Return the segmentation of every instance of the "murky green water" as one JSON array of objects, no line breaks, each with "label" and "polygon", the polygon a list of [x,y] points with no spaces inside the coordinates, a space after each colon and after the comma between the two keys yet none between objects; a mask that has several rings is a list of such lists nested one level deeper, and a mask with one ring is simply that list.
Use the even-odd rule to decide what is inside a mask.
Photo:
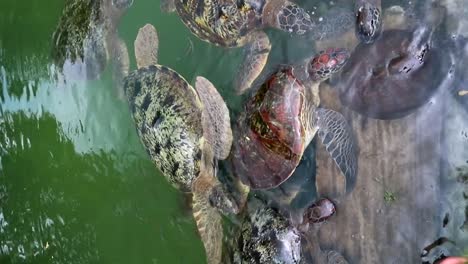
[{"label": "murky green water", "polygon": [[[147,156],[138,139],[127,105],[116,98],[109,70],[100,80],[88,82],[81,81],[55,82],[50,78],[53,68],[50,60],[51,38],[64,4],[62,0],[49,1],[31,0],[25,1],[5,0],[0,2],[0,82],[1,86],[0,153],[0,263],[127,263],[204,263],[204,252],[196,231],[195,224],[183,198],[159,173]],[[176,68],[189,79],[198,74],[206,74],[209,69],[220,69],[213,76],[222,75],[223,70],[214,59],[200,67],[199,61],[207,55],[207,49],[200,49],[201,43],[191,36],[176,16],[160,15],[158,1],[137,1],[123,19],[120,33],[131,50],[137,29],[145,23],[164,24],[159,31],[161,42],[161,62]],[[197,54],[186,52],[192,41]],[[221,53],[215,49],[209,49],[213,59]],[[213,82],[224,82],[221,77]]]}]

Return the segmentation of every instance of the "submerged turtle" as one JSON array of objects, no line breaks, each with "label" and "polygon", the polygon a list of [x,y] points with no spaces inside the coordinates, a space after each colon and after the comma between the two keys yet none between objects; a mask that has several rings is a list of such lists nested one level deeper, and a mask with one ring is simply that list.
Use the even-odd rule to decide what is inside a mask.
[{"label": "submerged turtle", "polygon": [[450,45],[444,45],[444,48],[436,46],[434,40],[435,32],[445,11],[442,7],[433,3],[429,10],[430,14],[425,15],[425,23],[411,23],[410,29],[391,29],[383,31],[381,37],[371,45],[359,44],[353,52],[349,61],[340,74],[336,87],[340,92],[340,98],[343,104],[363,115],[379,119],[393,119],[403,117],[413,112],[428,101],[432,97],[443,80],[447,77],[453,60],[447,52]]},{"label": "submerged turtle", "polygon": [[[84,73],[87,79],[95,79],[101,74],[105,67],[109,58],[113,58],[117,64],[124,63],[120,59],[124,60],[127,58],[119,58],[116,52],[122,41],[118,38],[117,31],[117,26],[120,18],[123,14],[132,4],[134,0],[68,0],[65,5],[63,12],[53,36],[52,42],[53,42],[52,56],[56,64],[62,69],[65,63],[77,64],[83,67]],[[121,67],[119,64],[115,70],[121,71]]]},{"label": "submerged turtle", "polygon": [[232,262],[237,263],[281,263],[285,264],[294,263],[305,263],[306,259],[311,257],[317,261],[322,259],[323,255],[330,256],[325,263],[330,264],[338,264],[337,259],[344,260],[343,256],[335,251],[322,252],[318,246],[314,244],[314,248],[311,250],[304,251],[303,240],[309,248],[307,233],[316,231],[320,225],[315,224],[311,227],[310,224],[315,223],[315,216],[325,220],[332,216],[335,209],[334,205],[330,200],[323,198],[318,201],[305,210],[299,222],[285,216],[277,208],[270,206],[259,198],[253,197],[249,201],[248,213],[241,225],[239,235],[233,238],[234,242],[232,246]]},{"label": "submerged turtle", "polygon": [[193,214],[207,254],[208,263],[219,263],[221,256],[221,252],[223,232],[221,215],[214,206],[221,208],[234,208],[229,199],[224,194],[223,188],[216,177],[216,161],[225,159],[230,151],[232,140],[232,135],[228,110],[222,98],[213,85],[203,77],[197,77],[195,89],[181,76],[170,68],[157,64],[157,58],[158,40],[156,30],[152,25],[147,24],[139,30],[135,43],[135,52],[137,59],[138,70],[131,72],[124,80],[124,87],[136,125],[139,136],[151,158],[170,183],[179,189],[193,194]]},{"label": "submerged turtle", "polygon": [[329,49],[321,52],[315,57],[301,64],[281,69],[271,76],[248,102],[238,121],[238,129],[235,134],[236,142],[233,146],[232,161],[234,174],[241,179],[242,183],[247,185],[254,189],[267,189],[277,187],[292,175],[300,161],[305,149],[317,133],[322,142],[346,178],[346,186],[348,191],[352,189],[356,178],[357,170],[356,148],[350,128],[345,119],[340,113],[327,109],[319,108],[320,99],[318,93],[320,81],[327,79],[334,73],[340,70],[349,58],[349,53],[342,49]]},{"label": "submerged turtle", "polygon": [[162,0],[162,9],[168,11],[176,10],[183,22],[196,36],[205,41],[224,47],[237,47],[246,46],[243,64],[240,68],[235,86],[238,93],[242,93],[249,88],[265,66],[271,47],[269,39],[262,29],[270,27],[300,35],[309,34],[314,40],[318,40],[335,36],[347,31],[353,24],[354,18],[352,12],[347,12],[341,9],[335,9],[327,13],[326,18],[315,13],[312,18],[304,9],[292,2],[283,0],[225,0],[221,1],[205,0],[184,1],[180,0]]}]

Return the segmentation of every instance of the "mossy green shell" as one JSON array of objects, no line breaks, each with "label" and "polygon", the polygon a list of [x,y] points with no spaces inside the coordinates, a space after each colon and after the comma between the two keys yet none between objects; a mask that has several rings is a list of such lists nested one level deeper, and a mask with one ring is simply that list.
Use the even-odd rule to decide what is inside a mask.
[{"label": "mossy green shell", "polygon": [[170,182],[178,188],[184,191],[190,191],[192,182],[198,175],[200,171],[200,162],[202,155],[201,144],[200,140],[203,136],[202,119],[202,104],[194,88],[188,84],[186,80],[172,69],[159,65],[154,65],[142,68],[129,74],[125,79],[125,89],[140,138],[152,160]]},{"label": "mossy green shell", "polygon": [[93,0],[68,0],[65,6],[61,17],[52,39],[54,47],[52,51],[52,56],[58,65],[62,66],[67,58],[73,62],[79,59],[84,60],[85,46],[89,46],[93,53],[104,58],[96,58],[96,61],[102,64],[96,66],[103,69],[106,59],[106,50],[104,45],[102,28],[99,27],[105,22],[101,10],[101,1]]}]

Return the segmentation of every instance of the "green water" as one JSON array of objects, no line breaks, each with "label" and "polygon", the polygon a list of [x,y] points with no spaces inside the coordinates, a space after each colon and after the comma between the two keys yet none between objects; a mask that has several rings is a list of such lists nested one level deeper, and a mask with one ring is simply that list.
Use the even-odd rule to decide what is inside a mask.
[{"label": "green water", "polygon": [[[193,219],[181,194],[162,177],[147,156],[137,136],[127,105],[116,97],[109,69],[100,80],[87,82],[79,81],[56,82],[50,77],[54,70],[50,59],[51,39],[64,4],[64,0],[29,0],[25,1],[1,0],[0,5],[0,86],[1,90],[0,149],[0,263],[204,263],[205,256]],[[203,75],[211,79],[226,97],[232,93],[227,85],[231,80],[222,77],[235,70],[236,63],[225,63],[229,55],[235,62],[240,51],[233,50],[226,53],[194,38],[175,15],[160,14],[158,1],[137,0],[122,20],[119,33],[131,50],[138,28],[149,22],[157,26],[160,39],[160,62],[176,69],[190,81],[197,75]],[[135,59],[131,56],[133,69]]]}]

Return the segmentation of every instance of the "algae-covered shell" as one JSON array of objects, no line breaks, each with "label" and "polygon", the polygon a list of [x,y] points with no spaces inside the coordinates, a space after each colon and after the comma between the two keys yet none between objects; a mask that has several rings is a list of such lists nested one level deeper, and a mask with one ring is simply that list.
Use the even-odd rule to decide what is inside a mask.
[{"label": "algae-covered shell", "polygon": [[268,207],[261,207],[252,212],[242,225],[242,233],[238,243],[238,259],[243,263],[273,263],[292,264],[300,263],[301,257],[301,238],[296,228],[290,225],[288,221],[279,214],[278,210]]},{"label": "algae-covered shell", "polygon": [[156,165],[172,184],[184,191],[190,191],[192,182],[198,175],[200,171],[200,160],[202,156],[202,144],[201,139],[203,135],[202,120],[202,105],[194,88],[188,84],[186,80],[176,72],[164,66],[152,65],[133,72],[125,79],[125,90],[130,103],[130,108],[133,113],[138,133],[150,156]]}]

